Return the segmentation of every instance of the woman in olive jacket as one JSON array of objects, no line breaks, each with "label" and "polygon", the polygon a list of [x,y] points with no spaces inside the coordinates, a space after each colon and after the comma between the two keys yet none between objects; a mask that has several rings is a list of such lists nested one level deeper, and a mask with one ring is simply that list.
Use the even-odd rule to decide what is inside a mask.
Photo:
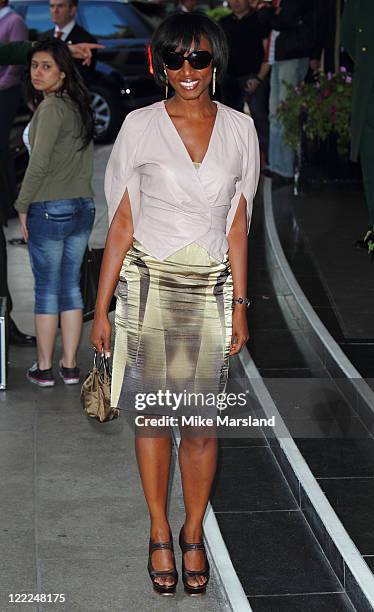
[{"label": "woman in olive jacket", "polygon": [[79,285],[81,264],[92,227],[95,213],[91,183],[93,168],[93,119],[89,102],[89,95],[69,53],[67,45],[57,39],[38,42],[33,48],[29,62],[29,98],[36,109],[32,120],[24,134],[24,141],[30,152],[30,159],[15,207],[19,214],[21,229],[24,239],[28,242],[30,258],[35,280],[35,322],[37,341],[37,361],[27,372],[29,381],[43,387],[55,385],[52,367],[52,359],[59,317],[61,324],[63,350],[59,364],[59,373],[65,384],[79,383],[79,370],[76,363],[76,356],[82,328],[82,298]]}]

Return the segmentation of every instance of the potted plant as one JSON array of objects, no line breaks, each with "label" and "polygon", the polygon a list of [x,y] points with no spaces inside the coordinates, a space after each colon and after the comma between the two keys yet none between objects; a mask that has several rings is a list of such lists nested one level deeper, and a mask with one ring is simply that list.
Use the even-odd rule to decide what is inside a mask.
[{"label": "potted plant", "polygon": [[[352,77],[342,66],[339,72],[335,73],[319,74],[312,83],[303,83],[296,87],[286,84],[288,94],[278,109],[277,114],[278,119],[283,123],[285,130],[285,142],[297,151],[298,164],[304,175],[306,165],[320,164],[319,178],[332,179],[347,178],[347,163],[352,166],[349,161],[351,101],[352,95]],[[358,173],[355,167],[353,173]],[[349,170],[348,175],[353,175]]]}]

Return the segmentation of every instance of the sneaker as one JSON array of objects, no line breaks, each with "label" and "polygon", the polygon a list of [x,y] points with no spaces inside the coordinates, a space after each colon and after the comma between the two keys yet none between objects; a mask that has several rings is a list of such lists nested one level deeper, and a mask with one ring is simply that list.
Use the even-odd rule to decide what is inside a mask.
[{"label": "sneaker", "polygon": [[55,385],[55,380],[53,374],[52,368],[43,370],[39,369],[37,361],[27,372],[27,377],[29,381],[42,387],[50,387]]},{"label": "sneaker", "polygon": [[68,368],[63,366],[61,360],[59,363],[59,374],[65,384],[69,385],[78,384],[80,380],[80,370],[78,367]]}]

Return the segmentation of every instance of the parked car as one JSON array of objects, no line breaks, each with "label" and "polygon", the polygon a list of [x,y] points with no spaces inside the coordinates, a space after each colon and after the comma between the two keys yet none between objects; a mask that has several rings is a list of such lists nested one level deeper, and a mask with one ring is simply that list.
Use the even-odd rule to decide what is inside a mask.
[{"label": "parked car", "polygon": [[[77,15],[77,22],[106,46],[99,51],[94,80],[89,86],[92,96],[92,106],[96,116],[97,128],[96,141],[100,143],[111,142],[116,135],[125,114],[136,108],[149,104],[161,98],[162,94],[149,71],[147,56],[147,48],[153,29],[152,23],[143,16],[141,10],[143,2],[132,3],[121,0],[80,0]],[[53,28],[50,16],[49,3],[45,0],[12,0],[11,5],[24,19],[28,28],[31,40],[40,39]]]}]

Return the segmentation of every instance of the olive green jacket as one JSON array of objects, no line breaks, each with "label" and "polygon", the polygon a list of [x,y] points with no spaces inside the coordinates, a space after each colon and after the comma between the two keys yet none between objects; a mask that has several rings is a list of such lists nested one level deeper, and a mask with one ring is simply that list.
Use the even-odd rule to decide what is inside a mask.
[{"label": "olive green jacket", "polygon": [[21,65],[26,63],[27,59],[27,55],[32,46],[32,43],[28,41],[22,42],[0,43],[0,65]]},{"label": "olive green jacket", "polygon": [[30,204],[34,202],[52,201],[77,198],[86,198],[95,196],[91,184],[93,169],[93,142],[84,148],[81,136],[81,118],[72,100],[65,93],[62,97],[51,93],[40,104],[37,108],[30,124],[29,139],[31,150],[29,162],[18,197],[14,205],[18,212],[27,213]]},{"label": "olive green jacket", "polygon": [[353,80],[352,116],[351,123],[352,134],[351,149],[351,159],[357,161],[359,153],[361,138],[364,129],[369,103],[374,104],[374,0],[348,0],[343,15],[341,27],[341,44],[355,62]]}]

